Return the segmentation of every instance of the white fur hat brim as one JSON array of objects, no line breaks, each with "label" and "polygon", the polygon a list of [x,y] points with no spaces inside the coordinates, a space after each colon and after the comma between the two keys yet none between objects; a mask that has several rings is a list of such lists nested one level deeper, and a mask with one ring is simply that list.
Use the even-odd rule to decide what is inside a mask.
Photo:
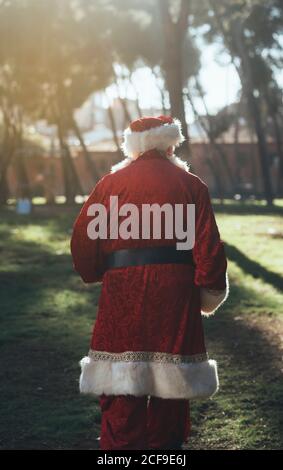
[{"label": "white fur hat brim", "polygon": [[125,130],[123,143],[121,147],[125,155],[128,156],[145,152],[152,149],[165,150],[170,146],[179,146],[185,139],[182,133],[180,120],[174,119],[172,124],[167,123],[141,132],[133,132],[130,127]]}]

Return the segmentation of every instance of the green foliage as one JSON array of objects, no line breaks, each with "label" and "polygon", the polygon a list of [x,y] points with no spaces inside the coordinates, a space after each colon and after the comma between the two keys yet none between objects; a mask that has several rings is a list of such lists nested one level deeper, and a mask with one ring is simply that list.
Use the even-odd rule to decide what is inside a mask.
[{"label": "green foliage", "polygon": [[[58,2],[42,0],[31,0],[24,2],[14,0],[0,10],[0,54],[2,70],[7,70],[9,74],[9,81],[22,91],[24,100],[15,99],[15,104],[20,105],[25,112],[29,113],[34,110],[33,118],[44,117],[54,122],[54,108],[64,108],[66,119],[72,110],[80,106],[91,93],[106,86],[111,78],[111,67],[103,41],[102,19],[98,9],[92,12],[92,18],[85,15],[79,15],[72,2],[62,0],[58,6]],[[67,97],[70,111],[62,101],[62,88]],[[90,22],[95,19],[96,28]]]}]

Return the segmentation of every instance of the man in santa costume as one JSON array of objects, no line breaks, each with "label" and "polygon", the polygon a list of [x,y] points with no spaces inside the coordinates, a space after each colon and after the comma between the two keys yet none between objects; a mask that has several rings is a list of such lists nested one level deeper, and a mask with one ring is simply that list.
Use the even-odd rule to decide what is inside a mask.
[{"label": "man in santa costume", "polygon": [[[210,397],[218,390],[217,363],[207,357],[201,316],[213,313],[225,299],[228,293],[226,270],[227,264],[224,249],[214,217],[207,186],[202,180],[190,172],[185,162],[174,155],[174,148],[184,141],[179,121],[167,116],[141,118],[133,122],[124,134],[123,148],[126,158],[98,182],[82,209],[75,223],[71,243],[74,267],[86,283],[102,282],[98,313],[95,323],[89,353],[81,362],[80,392],[98,396],[102,413],[100,449],[178,449],[188,438],[190,426],[189,400]],[[111,212],[111,197],[115,196],[119,209],[125,205],[115,225],[126,219],[133,206],[141,213],[143,204],[157,204],[161,207],[165,204],[172,206],[193,204],[195,208],[195,239],[193,249],[179,250],[176,246],[178,241],[175,235],[171,239],[166,237],[163,219],[161,237],[145,236],[139,222],[139,236],[122,237],[113,223],[107,218],[107,236],[93,236],[90,229],[99,203],[105,208],[108,217]]]}]

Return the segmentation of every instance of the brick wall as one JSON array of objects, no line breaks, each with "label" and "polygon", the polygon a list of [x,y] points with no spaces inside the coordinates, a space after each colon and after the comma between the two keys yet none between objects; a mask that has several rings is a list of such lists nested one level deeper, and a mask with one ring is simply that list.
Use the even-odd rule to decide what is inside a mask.
[{"label": "brick wall", "polygon": [[[262,182],[258,154],[256,145],[251,143],[238,144],[236,148],[233,144],[221,144],[221,151],[225,156],[226,166],[218,153],[209,144],[201,143],[192,143],[191,171],[196,174],[208,184],[212,196],[219,196],[219,186],[216,180],[220,181],[222,194],[229,197],[237,193],[260,196],[263,194]],[[45,196],[49,194],[64,195],[61,160],[58,156],[50,157],[40,156],[26,156],[25,162],[33,195],[40,195]],[[98,174],[102,176],[107,173],[112,165],[118,161],[119,157],[116,152],[92,152],[92,157],[96,165]],[[85,194],[89,193],[93,186],[93,180],[88,170],[81,152],[77,152],[73,159]],[[269,144],[270,168],[274,193],[279,195],[277,190],[278,170],[275,145]],[[15,173],[15,169],[11,166],[8,176],[10,195],[15,198],[19,193],[20,188]],[[212,171],[209,162],[213,167]]]}]

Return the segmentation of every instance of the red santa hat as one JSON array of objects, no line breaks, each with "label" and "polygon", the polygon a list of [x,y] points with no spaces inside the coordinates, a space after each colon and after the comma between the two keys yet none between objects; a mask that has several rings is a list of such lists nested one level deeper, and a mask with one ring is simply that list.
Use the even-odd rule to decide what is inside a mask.
[{"label": "red santa hat", "polygon": [[157,117],[146,117],[133,121],[124,133],[124,140],[122,147],[124,154],[128,156],[145,152],[152,149],[166,150],[170,146],[177,146],[185,140],[184,136],[182,134],[180,121],[169,116],[162,115]]}]

